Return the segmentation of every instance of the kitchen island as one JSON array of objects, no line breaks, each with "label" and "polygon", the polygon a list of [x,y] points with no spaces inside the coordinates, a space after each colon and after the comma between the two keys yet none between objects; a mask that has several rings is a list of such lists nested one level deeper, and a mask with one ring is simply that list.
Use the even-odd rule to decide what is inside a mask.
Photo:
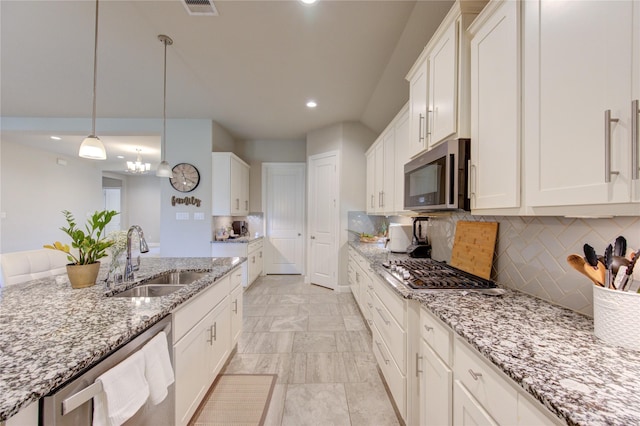
[{"label": "kitchen island", "polygon": [[[36,401],[97,362],[170,313],[175,309],[215,283],[217,279],[225,275],[247,259],[239,257],[229,258],[144,258],[133,282],[123,284],[116,288],[107,288],[103,281],[107,271],[104,264],[95,286],[83,289],[72,289],[69,283],[57,283],[54,278],[40,279],[0,289],[0,422],[7,419],[32,402]],[[131,298],[108,297],[164,272],[186,270],[207,272],[206,276],[167,296],[148,298],[134,303]]]},{"label": "kitchen island", "polygon": [[[516,291],[507,289],[505,294],[497,297],[461,290],[444,290],[432,292],[414,290],[402,284],[395,285],[387,280],[383,281],[402,299],[414,300],[449,327],[459,339],[464,340],[494,366],[566,424],[574,425],[617,424],[621,425],[640,424],[640,351],[629,350],[607,344],[596,338],[593,333],[593,319]],[[407,255],[387,254],[382,245],[350,242],[350,246],[370,262],[374,272],[381,272],[386,259],[405,259]]]}]

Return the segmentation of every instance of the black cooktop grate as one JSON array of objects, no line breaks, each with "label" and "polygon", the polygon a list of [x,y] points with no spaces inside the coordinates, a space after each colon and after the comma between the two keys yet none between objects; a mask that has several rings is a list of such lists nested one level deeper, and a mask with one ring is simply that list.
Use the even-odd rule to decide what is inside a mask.
[{"label": "black cooktop grate", "polygon": [[398,260],[389,262],[388,267],[394,276],[398,277],[400,274],[394,273],[393,268],[400,266],[409,272],[409,277],[404,277],[403,281],[412,288],[417,289],[482,289],[497,288],[496,284],[492,281],[474,275],[447,264],[430,259],[412,259],[408,260]]}]

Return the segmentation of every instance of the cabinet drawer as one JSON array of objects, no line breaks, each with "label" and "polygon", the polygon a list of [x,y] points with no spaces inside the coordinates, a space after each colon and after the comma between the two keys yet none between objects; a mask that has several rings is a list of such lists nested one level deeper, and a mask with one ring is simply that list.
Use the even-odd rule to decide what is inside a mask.
[{"label": "cabinet drawer", "polygon": [[253,241],[248,244],[248,252],[250,253],[260,249],[263,247],[263,241],[261,240],[255,240],[257,241]]},{"label": "cabinet drawer", "polygon": [[406,334],[402,327],[398,324],[392,315],[391,315],[377,295],[373,295],[373,307],[370,314],[372,319],[382,338],[387,345],[393,357],[400,369],[402,373],[406,373]]},{"label": "cabinet drawer", "polygon": [[452,331],[443,323],[432,314],[425,309],[421,307],[420,316],[420,332],[422,337],[446,364],[450,366],[452,359],[452,352],[453,338]]},{"label": "cabinet drawer", "polygon": [[227,274],[201,293],[195,296],[193,300],[179,307],[177,311],[173,312],[173,343],[177,342],[214,307],[222,301],[230,293],[230,278]]},{"label": "cabinet drawer", "polygon": [[399,369],[391,356],[387,347],[374,323],[372,327],[373,345],[373,351],[395,403],[403,419],[406,419],[406,378]]},{"label": "cabinet drawer", "polygon": [[242,284],[242,270],[239,266],[237,268],[230,272],[230,289],[233,290],[235,289]]},{"label": "cabinet drawer", "polygon": [[386,283],[381,280],[383,279],[376,275],[370,278],[372,278],[374,292],[383,303],[386,308],[400,325],[404,331],[406,328],[405,312],[406,312],[404,300],[390,289]]},{"label": "cabinet drawer", "polygon": [[477,355],[460,340],[456,339],[454,349],[454,372],[457,382],[462,383],[469,392],[499,424],[508,425],[517,424],[517,391],[486,362]]}]

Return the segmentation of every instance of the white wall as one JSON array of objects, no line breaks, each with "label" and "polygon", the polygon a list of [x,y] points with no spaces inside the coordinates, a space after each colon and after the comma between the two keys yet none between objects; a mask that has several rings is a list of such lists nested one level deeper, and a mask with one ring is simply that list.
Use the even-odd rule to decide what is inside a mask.
[{"label": "white wall", "polygon": [[[167,124],[167,148],[166,159],[172,166],[178,163],[187,162],[193,164],[199,171],[201,180],[197,188],[189,193],[179,193],[170,186],[169,179],[163,179],[161,185],[161,222],[160,226],[161,234],[160,239],[162,256],[203,257],[211,256],[211,248],[210,244],[212,235],[211,207],[212,201],[212,161],[211,157],[212,137],[212,125],[210,120],[171,120],[171,125]],[[171,205],[171,196],[181,197],[192,196],[201,200],[201,206]],[[189,220],[175,220],[178,212],[189,213]],[[196,212],[203,213],[205,220],[193,220]]]},{"label": "white wall", "polygon": [[211,152],[234,152],[237,156],[236,149],[236,142],[228,131],[222,126],[213,120],[212,125],[212,139]]},{"label": "white wall", "polygon": [[58,240],[68,244],[68,237],[58,228],[67,225],[61,210],[69,210],[74,214],[79,224],[85,223],[86,215],[102,209],[102,173],[95,163],[77,158],[65,158],[67,166],[58,165],[56,160],[62,156],[24,146],[2,142],[1,173],[2,210],[6,215],[0,222],[2,229],[2,252],[8,252],[37,249]]},{"label": "white wall", "polygon": [[132,225],[139,225],[143,229],[147,243],[152,244],[159,244],[161,232],[161,195],[162,179],[153,175],[146,175],[142,176],[126,176],[126,199],[129,213],[126,222],[123,222],[123,229],[127,229]]}]

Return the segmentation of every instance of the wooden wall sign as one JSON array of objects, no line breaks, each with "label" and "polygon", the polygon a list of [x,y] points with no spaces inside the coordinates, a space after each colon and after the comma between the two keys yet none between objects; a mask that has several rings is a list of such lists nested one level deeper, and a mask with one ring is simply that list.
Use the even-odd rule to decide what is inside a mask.
[{"label": "wooden wall sign", "polygon": [[192,196],[190,197],[186,196],[188,197],[179,198],[181,197],[172,196],[171,201],[171,205],[174,206],[179,205],[183,205],[187,206],[192,205],[198,207],[202,206],[201,205],[201,200],[198,198]]}]

